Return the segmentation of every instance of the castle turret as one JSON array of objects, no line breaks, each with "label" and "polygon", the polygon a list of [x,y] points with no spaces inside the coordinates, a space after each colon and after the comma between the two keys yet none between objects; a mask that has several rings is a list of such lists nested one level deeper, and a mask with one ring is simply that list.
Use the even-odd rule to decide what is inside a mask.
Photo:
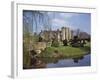
[{"label": "castle turret", "polygon": [[70,29],[71,28],[66,27],[62,27],[61,34],[62,32],[62,40],[66,40],[64,39],[68,40],[72,39],[72,33]]},{"label": "castle turret", "polygon": [[62,40],[65,40],[65,27],[62,27],[61,32]]}]

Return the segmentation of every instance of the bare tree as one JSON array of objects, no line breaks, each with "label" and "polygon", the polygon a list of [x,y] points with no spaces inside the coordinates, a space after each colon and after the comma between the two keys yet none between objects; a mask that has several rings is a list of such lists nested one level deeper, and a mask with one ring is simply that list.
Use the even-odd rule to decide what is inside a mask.
[{"label": "bare tree", "polygon": [[[48,15],[48,12],[42,11],[26,11],[26,9],[23,13],[23,16],[24,26],[26,30],[26,31],[30,31],[33,30],[33,26],[35,28],[35,32],[38,33],[41,27],[42,26],[44,27],[42,29],[46,30],[50,30],[51,29],[51,25],[49,24],[51,24],[50,19]],[[30,13],[30,14],[29,15],[29,13]]]}]

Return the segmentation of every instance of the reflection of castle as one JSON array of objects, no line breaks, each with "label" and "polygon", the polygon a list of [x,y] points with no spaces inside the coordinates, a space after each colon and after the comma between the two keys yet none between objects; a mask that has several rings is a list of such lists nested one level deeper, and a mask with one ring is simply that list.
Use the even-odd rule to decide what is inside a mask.
[{"label": "reflection of castle", "polygon": [[52,41],[52,39],[56,39],[57,41],[61,41],[66,39],[69,40],[73,38],[73,34],[72,30],[69,29],[71,28],[66,27],[62,27],[61,30],[57,29],[56,31],[42,31],[41,30],[40,35],[43,39],[48,41]]}]

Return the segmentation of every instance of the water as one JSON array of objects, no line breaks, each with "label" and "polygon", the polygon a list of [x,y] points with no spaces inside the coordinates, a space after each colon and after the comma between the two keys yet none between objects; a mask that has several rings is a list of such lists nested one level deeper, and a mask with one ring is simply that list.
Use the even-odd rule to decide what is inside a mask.
[{"label": "water", "polygon": [[69,59],[62,59],[60,60],[56,63],[49,63],[45,66],[48,68],[52,68],[61,67],[69,67],[82,66],[90,66],[91,64],[91,59],[90,54],[83,56],[79,58]]},{"label": "water", "polygon": [[35,61],[34,64],[33,63],[31,67],[29,67],[29,69],[33,68],[31,69],[42,68],[54,68],[67,67],[75,67],[86,66],[90,66],[91,64],[91,55],[89,54],[87,55],[83,55],[72,58],[59,58],[61,59],[55,58],[40,58]]}]

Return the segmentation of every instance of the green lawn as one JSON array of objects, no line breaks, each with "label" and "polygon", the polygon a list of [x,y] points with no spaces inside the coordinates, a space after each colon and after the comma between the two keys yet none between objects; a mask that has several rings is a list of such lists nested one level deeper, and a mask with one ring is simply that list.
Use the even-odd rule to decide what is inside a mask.
[{"label": "green lawn", "polygon": [[65,46],[53,47],[47,47],[45,51],[41,53],[43,54],[39,55],[42,57],[53,57],[54,52],[55,50],[59,52],[57,53],[60,54],[64,56],[65,57],[69,57],[82,55],[87,54],[88,51],[89,53],[90,49],[90,44],[89,43],[84,46],[86,47],[77,47],[79,48],[69,46]]}]

